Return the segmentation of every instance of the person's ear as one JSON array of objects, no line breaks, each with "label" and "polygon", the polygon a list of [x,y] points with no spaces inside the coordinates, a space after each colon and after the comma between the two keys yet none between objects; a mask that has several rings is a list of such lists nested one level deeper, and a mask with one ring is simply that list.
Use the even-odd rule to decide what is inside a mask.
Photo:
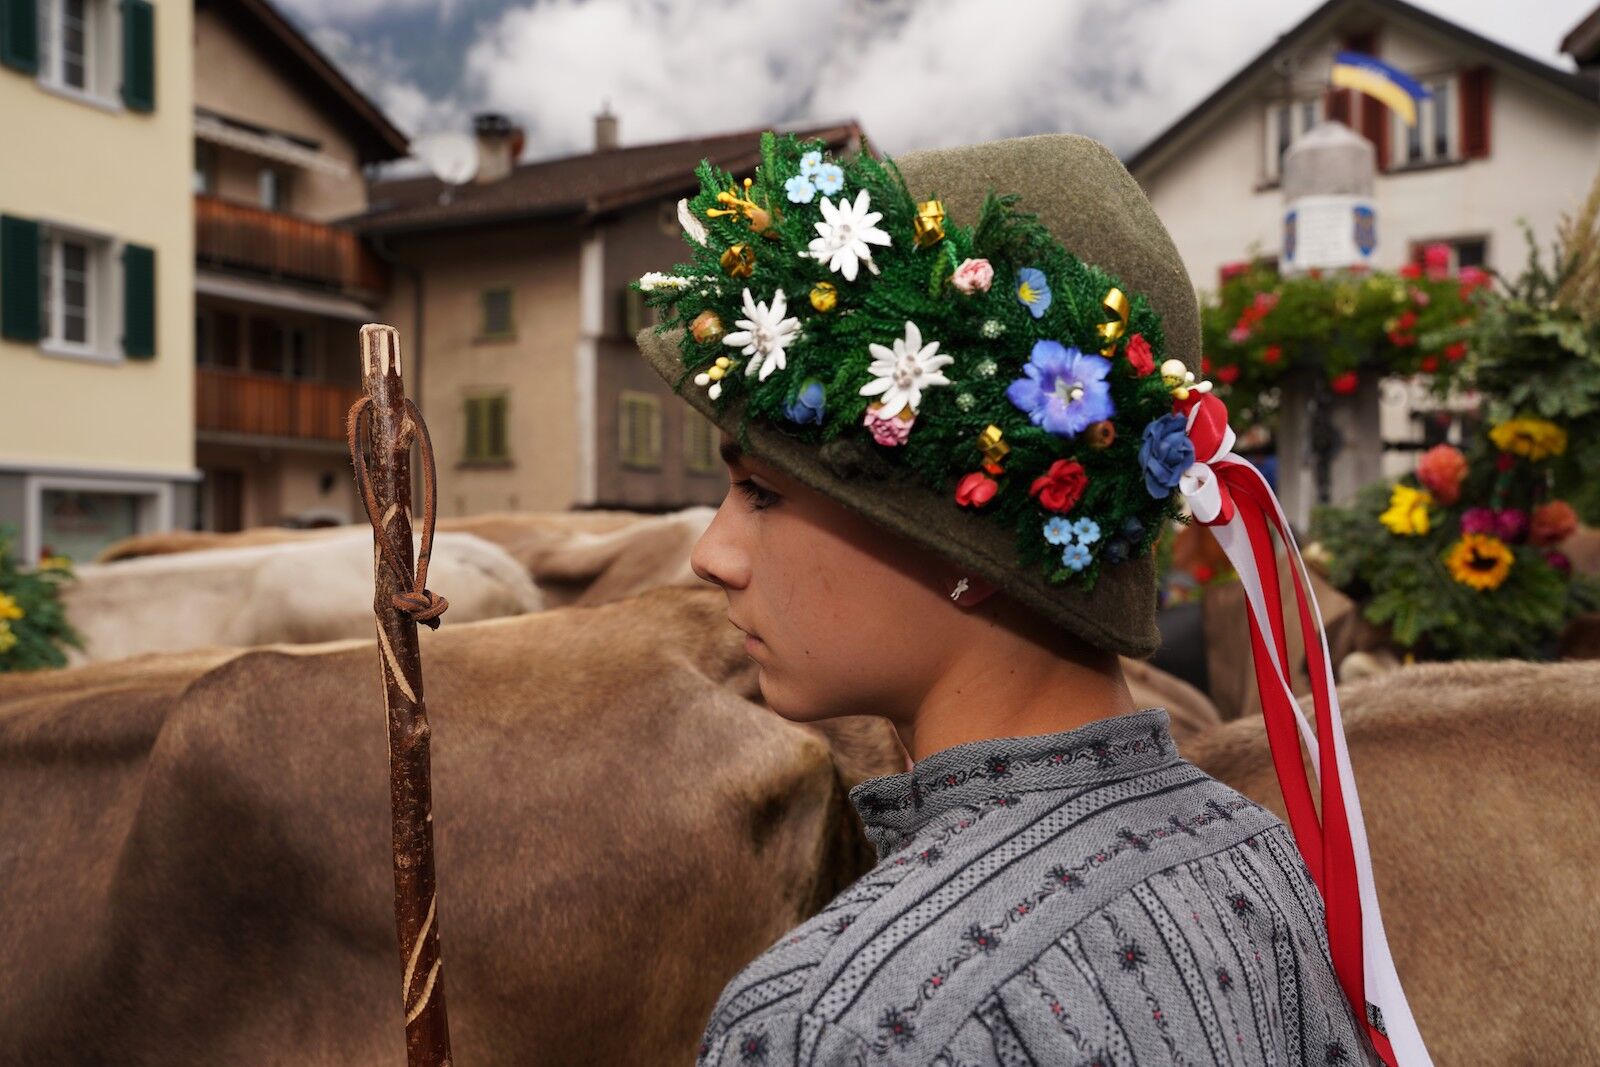
[{"label": "person's ear", "polygon": [[945,579],[945,590],[952,602],[962,609],[969,610],[979,605],[997,590],[997,586],[983,578],[972,574],[952,574]]}]

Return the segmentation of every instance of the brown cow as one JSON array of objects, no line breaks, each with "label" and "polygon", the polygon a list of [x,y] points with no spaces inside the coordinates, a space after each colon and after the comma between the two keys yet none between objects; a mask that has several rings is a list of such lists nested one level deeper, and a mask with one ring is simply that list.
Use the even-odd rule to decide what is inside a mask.
[{"label": "brown cow", "polygon": [[[1600,1046],[1600,1015],[1592,1011],[1600,947],[1600,892],[1593,874],[1600,852],[1595,813],[1600,810],[1600,703],[1600,663],[1534,664],[1511,661],[1411,666],[1341,690],[1347,738],[1369,834],[1386,931],[1418,1024],[1436,1064],[1590,1064]],[[1259,716],[1226,725],[1185,745],[1187,758],[1285,817]]]},{"label": "brown cow", "polygon": [[[158,658],[0,683],[0,804],[8,828],[0,879],[0,959],[28,962],[0,975],[0,1029],[10,1063],[346,1065],[401,1062],[403,1047],[388,838],[387,766],[377,670],[369,643],[347,642],[331,648]],[[445,973],[456,1053],[462,1063],[688,1063],[716,994],[737,969],[865,870],[870,862],[825,743],[742,699],[751,670],[718,592],[663,589],[622,604],[547,612],[424,633],[423,646],[435,733],[434,771]],[[886,773],[898,764],[875,763],[863,742],[855,774]]]}]

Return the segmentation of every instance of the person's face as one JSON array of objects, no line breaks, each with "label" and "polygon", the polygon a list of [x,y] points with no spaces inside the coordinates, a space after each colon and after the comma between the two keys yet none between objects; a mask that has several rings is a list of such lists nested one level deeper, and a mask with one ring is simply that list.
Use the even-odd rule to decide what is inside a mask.
[{"label": "person's face", "polygon": [[824,496],[738,451],[731,438],[724,434],[721,448],[730,473],[730,491],[691,553],[691,566],[699,576],[724,588],[730,621],[747,634],[746,651],[758,666],[761,691],[768,706],[788,720],[809,721],[849,714],[879,714],[896,720],[910,714],[937,673],[958,628],[960,612],[948,601],[956,572]]}]

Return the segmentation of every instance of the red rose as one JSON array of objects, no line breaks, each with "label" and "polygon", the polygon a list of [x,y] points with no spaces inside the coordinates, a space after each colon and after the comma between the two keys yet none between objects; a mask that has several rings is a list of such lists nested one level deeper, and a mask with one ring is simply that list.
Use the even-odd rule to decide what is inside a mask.
[{"label": "red rose", "polygon": [[1224,384],[1232,384],[1240,377],[1240,368],[1236,365],[1229,364],[1219,367],[1215,372],[1216,379]]},{"label": "red rose", "polygon": [[992,499],[998,491],[998,483],[982,472],[971,472],[963,477],[958,484],[955,493],[957,504],[964,506],[981,507]]},{"label": "red rose", "polygon": [[1269,364],[1276,364],[1281,360],[1282,354],[1281,346],[1275,345],[1269,345],[1264,350],[1262,356],[1263,362]]},{"label": "red rose", "polygon": [[1154,371],[1153,354],[1149,342],[1140,334],[1136,333],[1129,339],[1126,350],[1126,357],[1138,376],[1143,377]]},{"label": "red rose", "polygon": [[1061,459],[1053,462],[1047,472],[1034,480],[1030,488],[1030,495],[1038,497],[1041,504],[1049,510],[1062,513],[1069,512],[1079,500],[1087,484],[1087,476],[1078,461]]},{"label": "red rose", "polygon": [[1355,393],[1359,386],[1359,378],[1356,372],[1348,371],[1335,376],[1330,383],[1330,387],[1335,394],[1342,395],[1349,395]]}]

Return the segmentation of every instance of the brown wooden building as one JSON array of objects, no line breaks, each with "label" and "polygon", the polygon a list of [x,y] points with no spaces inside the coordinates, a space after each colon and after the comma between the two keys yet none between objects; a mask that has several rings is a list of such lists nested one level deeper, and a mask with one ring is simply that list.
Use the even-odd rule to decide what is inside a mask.
[{"label": "brown wooden building", "polygon": [[[487,115],[476,122],[480,166],[473,181],[453,188],[429,177],[373,185],[370,210],[350,223],[399,264],[382,315],[402,331],[411,368],[419,368],[421,400],[440,460],[442,513],[456,515],[492,510],[609,507],[649,510],[718,503],[727,489],[711,425],[677,399],[638,356],[632,334],[647,321],[645,308],[627,283],[687,258],[676,215],[676,201],[696,189],[693,169],[704,158],[735,174],[749,173],[758,161],[759,130],[639,146],[617,146],[615,117],[598,118],[594,151],[565,158],[515,165],[521,135],[504,116]],[[849,122],[801,131],[841,151],[859,150],[860,130]]]},{"label": "brown wooden building", "polygon": [[195,415],[197,465],[203,473],[192,525],[220,530],[275,523],[312,524],[353,521],[358,513],[343,442],[342,419],[358,391],[357,335],[360,324],[374,319],[388,284],[388,269],[351,231],[330,222],[366,209],[365,165],[405,156],[405,137],[266,0],[197,0],[194,12]]}]

